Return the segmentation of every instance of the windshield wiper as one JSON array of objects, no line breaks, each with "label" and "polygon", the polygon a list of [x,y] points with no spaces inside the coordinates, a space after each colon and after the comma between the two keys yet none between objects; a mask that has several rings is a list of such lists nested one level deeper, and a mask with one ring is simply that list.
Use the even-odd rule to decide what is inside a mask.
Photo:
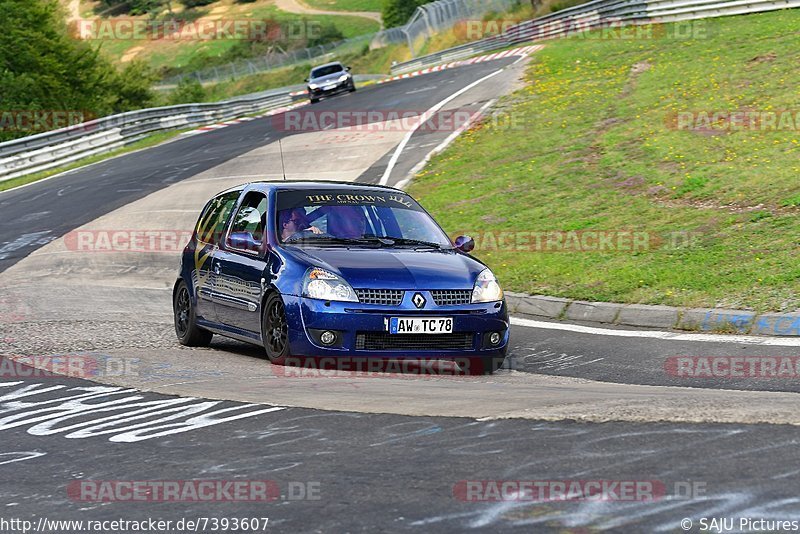
[{"label": "windshield wiper", "polygon": [[384,243],[380,240],[375,238],[348,238],[325,235],[311,235],[295,239],[289,239],[283,242],[288,245],[299,243],[327,243],[351,245],[380,245]]},{"label": "windshield wiper", "polygon": [[366,235],[361,238],[349,238],[315,234],[285,241],[285,244],[306,243],[319,243],[323,242],[328,243],[350,245],[377,245],[383,247],[389,247],[409,245],[409,246],[426,247],[438,249],[442,249],[444,247],[437,243],[421,240],[393,237],[383,237],[371,235]]},{"label": "windshield wiper", "polygon": [[423,246],[437,249],[441,249],[444,247],[442,245],[434,242],[430,242],[422,240],[411,239],[405,238],[391,237],[387,237],[386,240],[391,240],[394,245],[410,245]]}]

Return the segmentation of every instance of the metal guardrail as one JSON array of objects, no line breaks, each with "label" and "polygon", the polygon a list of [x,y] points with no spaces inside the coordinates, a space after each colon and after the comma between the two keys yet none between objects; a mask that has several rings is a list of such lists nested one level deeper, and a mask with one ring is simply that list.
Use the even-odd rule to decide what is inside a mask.
[{"label": "metal guardrail", "polygon": [[[0,182],[62,166],[94,155],[108,152],[135,142],[155,132],[211,124],[283,107],[305,99],[305,85],[297,85],[242,96],[221,102],[188,104],[145,109],[108,116],[76,125],[0,143]],[[385,75],[357,75],[353,77],[358,84],[384,78]]]},{"label": "metal guardrail", "polygon": [[[219,103],[191,104],[141,110],[107,117],[68,128],[39,134],[0,144],[0,181],[46,170],[132,143],[153,132],[213,123],[284,106],[304,97],[290,94],[292,87],[251,95]],[[458,46],[396,65],[392,69],[393,74],[406,72],[521,43],[549,39],[614,23],[625,24],[650,24],[700,19],[800,7],[800,0],[595,0],[516,25],[499,35]]]},{"label": "metal guardrail", "polygon": [[186,78],[197,80],[202,84],[211,84],[269,71],[277,68],[286,67],[307,63],[323,63],[344,54],[357,52],[366,45],[371,49],[384,47],[392,44],[407,43],[413,57],[416,46],[435,33],[449,29],[462,20],[481,17],[490,12],[504,12],[519,4],[521,0],[438,0],[417,8],[405,25],[312,47],[254,57],[169,77],[156,84],[155,88],[159,90],[173,88]]},{"label": "metal guardrail", "polygon": [[623,25],[657,24],[761,12],[800,7],[800,0],[595,0],[512,26],[499,35],[475,41],[394,65],[391,70],[392,74],[400,74],[455,60],[525,42],[540,41],[616,24]]},{"label": "metal guardrail", "polygon": [[62,166],[93,155],[107,152],[131,144],[154,132],[209,124],[285,106],[304,96],[290,94],[292,87],[279,90],[259,93],[222,102],[178,105],[140,110],[105,117],[69,127],[0,143],[0,182]]}]

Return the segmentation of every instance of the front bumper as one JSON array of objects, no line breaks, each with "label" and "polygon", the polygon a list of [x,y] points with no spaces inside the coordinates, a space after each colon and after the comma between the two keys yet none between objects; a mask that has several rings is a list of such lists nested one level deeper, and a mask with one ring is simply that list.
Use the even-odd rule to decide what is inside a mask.
[{"label": "front bumper", "polygon": [[332,87],[328,89],[323,88],[329,86],[320,86],[316,89],[307,88],[309,98],[320,98],[335,95],[349,90],[351,85],[350,80],[342,82],[338,82]]},{"label": "front bumper", "polygon": [[[296,356],[347,358],[422,359],[455,359],[463,357],[505,358],[509,339],[509,317],[505,302],[451,306],[431,306],[420,310],[406,300],[398,306],[389,306],[348,302],[330,302],[283,295],[289,326],[289,340],[291,353]],[[453,317],[453,334],[388,334],[389,317],[427,317]],[[336,332],[337,338],[333,348],[324,346],[319,340],[319,334],[327,330]],[[492,346],[487,337],[493,332],[501,333],[501,342]],[[420,291],[431,302],[430,294]]]}]

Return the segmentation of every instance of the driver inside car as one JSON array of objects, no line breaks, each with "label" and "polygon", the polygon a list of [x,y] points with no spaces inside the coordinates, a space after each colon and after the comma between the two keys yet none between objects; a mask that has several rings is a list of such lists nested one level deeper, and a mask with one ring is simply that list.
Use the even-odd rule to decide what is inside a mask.
[{"label": "driver inside car", "polygon": [[303,233],[318,234],[324,233],[319,228],[309,225],[305,212],[302,208],[295,208],[283,210],[279,213],[279,226],[281,234],[281,241],[284,242],[295,236],[300,237]]}]

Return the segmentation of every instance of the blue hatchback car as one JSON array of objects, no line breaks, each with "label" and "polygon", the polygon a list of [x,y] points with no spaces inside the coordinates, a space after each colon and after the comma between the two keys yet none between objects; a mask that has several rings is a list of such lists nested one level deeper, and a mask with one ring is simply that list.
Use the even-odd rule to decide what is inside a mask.
[{"label": "blue hatchback car", "polygon": [[438,224],[411,196],[395,188],[339,182],[281,182],[255,182],[222,192],[208,202],[200,216],[192,238],[182,254],[181,270],[173,292],[175,327],[180,343],[190,346],[207,346],[213,333],[262,346],[273,364],[284,364],[295,358],[324,358],[338,361],[451,360],[471,374],[492,373],[503,364],[509,341],[509,317],[502,290],[490,268],[468,254],[475,245],[469,237],[458,237],[453,244]]}]

